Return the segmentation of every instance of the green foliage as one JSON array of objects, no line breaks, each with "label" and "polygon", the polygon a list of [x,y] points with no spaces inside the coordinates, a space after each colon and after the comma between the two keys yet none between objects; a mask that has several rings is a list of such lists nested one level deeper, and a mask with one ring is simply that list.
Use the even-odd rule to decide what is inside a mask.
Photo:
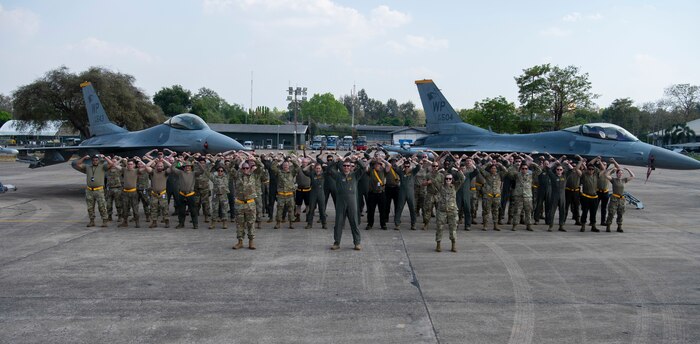
[{"label": "green foliage", "polygon": [[0,111],[4,111],[10,113],[14,112],[13,111],[12,104],[12,98],[3,94],[0,94]]},{"label": "green foliage", "polygon": [[15,118],[27,121],[27,125],[32,125],[40,128],[51,120],[63,120],[69,123],[85,137],[90,137],[87,114],[80,86],[82,81],[90,81],[96,89],[101,102],[111,121],[120,126],[124,126],[131,130],[139,130],[160,123],[165,119],[160,108],[152,103],[149,98],[139,89],[134,86],[135,78],[130,75],[113,72],[107,69],[92,66],[89,70],[77,74],[71,73],[68,68],[63,66],[48,72],[41,78],[28,85],[21,86],[13,92],[13,104]]},{"label": "green foliage", "polygon": [[347,109],[344,104],[337,100],[335,98],[331,93],[326,93],[322,94],[314,94],[308,101],[301,103],[301,108],[302,116],[306,119],[311,119],[307,122],[340,124],[339,123],[349,124],[351,119]]},{"label": "green foliage", "polygon": [[461,110],[460,115],[466,122],[484,128],[488,128],[497,133],[513,133],[518,131],[518,125],[519,119],[516,113],[516,109],[514,103],[507,101],[504,97],[500,96],[495,98],[487,98],[480,102],[476,102],[473,109]]},{"label": "green foliage", "polygon": [[675,84],[665,89],[664,93],[667,98],[663,101],[676,112],[681,114],[681,121],[690,121],[700,116],[700,86],[687,84]]},{"label": "green foliage", "polygon": [[589,108],[592,104],[592,100],[599,96],[591,92],[591,84],[586,73],[581,74],[577,66],[570,66],[563,68],[556,66],[552,67],[548,64],[536,66],[523,70],[523,74],[514,78],[519,88],[519,99],[526,114],[532,119],[536,116],[542,114],[547,111],[553,120],[555,130],[561,128],[563,116],[579,108]]},{"label": "green foliage", "polygon": [[12,119],[12,115],[8,112],[3,110],[0,110],[0,126],[1,126],[6,122]]},{"label": "green foliage", "polygon": [[183,113],[190,112],[193,105],[192,102],[192,95],[190,91],[185,89],[180,85],[175,85],[168,88],[163,88],[154,95],[153,99],[154,103],[160,107],[167,116],[174,116]]},{"label": "green foliage", "polygon": [[662,140],[663,144],[670,144],[687,143],[695,140],[696,134],[688,125],[683,123],[684,124],[675,124],[664,130],[663,133]]}]

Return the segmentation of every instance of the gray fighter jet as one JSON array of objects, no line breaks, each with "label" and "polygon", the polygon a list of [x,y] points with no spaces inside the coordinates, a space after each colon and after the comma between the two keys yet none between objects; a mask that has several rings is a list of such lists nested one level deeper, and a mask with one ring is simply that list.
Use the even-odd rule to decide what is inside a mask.
[{"label": "gray fighter jet", "polygon": [[669,150],[642,142],[622,127],[608,123],[592,123],[570,127],[562,130],[531,134],[499,134],[463,122],[432,80],[417,80],[416,84],[426,116],[427,137],[416,140],[410,148],[394,146],[387,147],[387,150],[398,152],[405,155],[426,150],[461,152],[522,152],[540,154],[546,152],[556,156],[575,156],[613,158],[621,164],[658,168],[686,170],[691,169],[700,169],[700,161]]},{"label": "gray fighter jet", "polygon": [[[30,162],[29,168],[36,168],[60,163],[68,161],[73,154],[83,155],[108,154],[114,154],[122,156],[140,156],[155,148],[161,149],[167,148],[177,152],[208,153],[214,154],[231,150],[247,150],[243,145],[229,137],[211,130],[207,124],[199,117],[193,114],[185,113],[174,116],[162,124],[139,131],[131,132],[112,123],[109,119],[91,83],[85,82],[81,86],[86,106],[90,128],[91,137],[81,142],[79,146],[61,147],[44,147],[19,149],[20,153],[17,160]],[[44,154],[43,159],[34,159],[28,158],[27,153],[43,150]]]}]

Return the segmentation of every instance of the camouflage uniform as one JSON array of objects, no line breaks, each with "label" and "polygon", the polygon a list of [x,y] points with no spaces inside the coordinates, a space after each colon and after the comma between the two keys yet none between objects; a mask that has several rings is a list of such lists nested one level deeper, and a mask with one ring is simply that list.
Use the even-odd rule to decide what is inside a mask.
[{"label": "camouflage uniform", "polygon": [[107,190],[105,194],[106,206],[106,210],[110,221],[112,218],[112,214],[113,204],[116,205],[117,218],[121,219],[123,214],[122,207],[122,188],[121,171],[115,167],[113,167],[108,170],[106,174],[107,186]]},{"label": "camouflage uniform", "polygon": [[[528,230],[531,230],[531,218],[533,211],[533,206],[532,202],[533,196],[532,188],[533,172],[529,170],[525,173],[519,172],[509,172],[511,178],[515,180],[515,188],[512,195],[514,209],[512,225],[512,229],[514,230],[519,222],[521,213],[523,213],[525,225],[526,225]],[[536,164],[531,164],[530,166],[535,169],[535,173],[540,174],[542,169]]]},{"label": "camouflage uniform", "polygon": [[427,174],[426,181],[431,181],[426,187],[426,195],[424,205],[423,221],[424,225],[424,230],[428,225],[430,220],[434,213],[434,209],[437,205],[439,190],[435,184],[436,183],[441,184],[443,181],[443,174],[434,171]]},{"label": "camouflage uniform", "polygon": [[257,186],[254,196],[256,207],[256,223],[258,227],[262,220],[264,204],[266,204],[263,191],[268,187],[269,183],[269,176],[263,165],[261,173],[255,173],[255,177]]},{"label": "camouflage uniform", "polygon": [[211,191],[209,181],[210,168],[209,164],[205,164],[203,167],[200,163],[196,162],[197,166],[199,166],[202,170],[204,172],[196,176],[195,181],[195,194],[194,198],[195,206],[195,212],[199,213],[199,209],[202,208],[202,213],[205,218],[204,222],[208,222],[208,220],[211,216]]},{"label": "camouflage uniform", "polygon": [[426,191],[427,187],[423,183],[427,177],[427,170],[422,168],[416,173],[415,182],[415,211],[417,216],[421,214],[421,210],[424,215],[425,213],[425,205]]},{"label": "camouflage uniform", "polygon": [[129,170],[127,167],[122,169],[123,186],[122,201],[123,206],[122,222],[121,226],[126,226],[130,211],[131,211],[132,215],[137,227],[139,226],[139,214],[138,207],[139,197],[137,187],[138,171],[137,169]]},{"label": "camouflage uniform", "polygon": [[[442,178],[436,177],[442,175],[438,174],[432,178],[432,184],[438,191],[436,196],[437,202],[437,212],[436,217],[437,221],[436,242],[440,242],[442,240],[443,228],[447,223],[450,240],[454,242],[456,239],[456,233],[458,217],[458,208],[456,198],[456,193],[462,184],[464,178],[463,174],[460,172],[453,175],[453,185],[445,185],[444,177]],[[442,179],[442,183],[438,181]]]},{"label": "camouflage uniform", "polygon": [[245,235],[247,230],[249,240],[253,240],[255,236],[256,206],[253,196],[260,185],[255,181],[260,177],[255,175],[264,172],[262,163],[257,160],[255,164],[256,168],[250,175],[248,175],[238,170],[232,169],[230,172],[235,184],[235,201],[237,232],[237,239],[242,240]]},{"label": "camouflage uniform", "polygon": [[[95,203],[97,203],[97,207],[103,222],[107,220],[107,214],[104,191],[104,186],[105,172],[108,171],[108,166],[106,162],[101,163],[94,167],[91,162],[87,165],[84,164],[82,169],[78,169],[86,173],[86,201],[88,214],[91,224],[94,224],[95,214]],[[74,168],[77,168],[77,161],[73,161]]]},{"label": "camouflage uniform", "polygon": [[137,183],[138,201],[142,204],[147,221],[147,222],[151,222],[151,211],[149,198],[149,191],[150,183],[149,174],[140,172],[137,177]]},{"label": "camouflage uniform", "polygon": [[[472,198],[471,211],[472,224],[476,224],[477,214],[479,203],[483,198],[483,187],[485,180],[481,174],[477,174],[476,178],[472,178],[472,185],[469,189],[472,191],[471,198]],[[483,201],[482,203],[482,212],[483,210]]]},{"label": "camouflage uniform", "polygon": [[617,218],[616,222],[618,225],[618,231],[622,231],[621,226],[623,221],[623,217],[625,210],[624,185],[631,179],[627,178],[613,178],[611,182],[612,186],[612,196],[608,204],[608,209],[606,223],[607,227],[611,225],[614,217],[617,213]]},{"label": "camouflage uniform", "polygon": [[[154,169],[151,173],[150,204],[150,213],[152,217],[150,220],[157,221],[159,216],[164,223],[169,223],[169,215],[167,197],[167,185],[168,175],[167,171],[158,172],[158,171]],[[165,181],[166,188],[162,188],[163,181]],[[160,186],[156,184],[161,184]]]},{"label": "camouflage uniform", "polygon": [[482,188],[483,196],[482,214],[483,220],[484,230],[486,230],[489,213],[491,216],[493,221],[494,229],[497,229],[497,224],[499,217],[499,210],[501,205],[500,194],[502,187],[502,178],[508,172],[501,166],[497,164],[497,171],[494,175],[482,168],[479,170],[484,179],[484,184]]},{"label": "camouflage uniform", "polygon": [[221,176],[216,172],[208,175],[213,185],[213,195],[212,208],[213,216],[212,221],[229,221],[229,206],[228,197],[229,189],[228,185],[229,181],[229,177],[227,173],[223,173]]},{"label": "camouflage uniform", "polygon": [[292,160],[289,172],[284,172],[277,163],[273,163],[271,167],[272,172],[277,176],[278,183],[277,184],[277,210],[276,219],[277,223],[282,222],[285,209],[287,209],[287,216],[291,226],[293,220],[292,216],[295,209],[295,198],[294,200],[295,182],[296,176],[298,172],[298,164]]}]

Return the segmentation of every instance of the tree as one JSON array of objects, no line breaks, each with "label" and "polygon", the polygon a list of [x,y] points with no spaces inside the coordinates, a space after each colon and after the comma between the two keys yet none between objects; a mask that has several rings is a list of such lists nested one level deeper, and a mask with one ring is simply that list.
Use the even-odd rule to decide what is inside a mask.
[{"label": "tree", "polygon": [[634,134],[638,135],[647,130],[648,116],[643,116],[642,111],[633,105],[633,101],[629,98],[621,98],[619,99],[615,99],[611,105],[602,111],[602,119],[607,122],[619,125],[625,128]]},{"label": "tree", "polygon": [[699,101],[700,99],[700,86],[687,84],[675,84],[665,89],[664,92],[665,96],[667,97],[665,101],[673,110],[681,114],[681,120],[686,122],[695,119],[697,116],[697,110],[700,105]]},{"label": "tree", "polygon": [[418,121],[418,113],[415,108],[415,105],[410,101],[399,105],[399,117],[401,121],[401,125],[408,126],[413,126],[417,125]]},{"label": "tree", "polygon": [[12,115],[8,112],[6,111],[0,110],[0,127],[6,122],[12,119]]},{"label": "tree", "polygon": [[180,85],[175,85],[168,88],[163,88],[154,95],[153,99],[154,103],[160,107],[167,116],[172,116],[191,111],[192,105],[192,95],[190,91],[185,89]]},{"label": "tree", "polygon": [[347,109],[344,104],[337,100],[335,98],[331,93],[325,93],[323,94],[314,94],[308,101],[301,103],[301,111],[305,118],[310,118],[310,123],[330,123],[337,124],[341,123],[348,124],[352,121]]},{"label": "tree", "polygon": [[590,92],[592,87],[587,73],[581,74],[577,66],[570,66],[563,68],[557,66],[551,67],[548,63],[523,70],[523,75],[515,78],[519,88],[519,100],[528,113],[537,114],[534,112],[546,110],[553,119],[555,129],[561,129],[562,117],[578,108],[586,108],[592,106],[592,100],[599,96]]},{"label": "tree", "polygon": [[10,96],[6,96],[2,94],[0,94],[0,111],[4,111],[10,113],[14,112],[13,111],[12,104],[12,99]]},{"label": "tree", "polygon": [[150,98],[134,85],[135,78],[131,75],[113,72],[107,69],[95,67],[76,75],[70,72],[67,67],[63,66],[48,72],[41,78],[30,84],[22,86],[13,92],[13,102],[14,114],[16,119],[28,121],[25,124],[42,128],[49,120],[61,120],[66,121],[73,127],[80,132],[83,137],[90,137],[88,120],[80,85],[84,81],[90,81],[96,89],[101,102],[111,121],[120,126],[124,126],[131,130],[139,130],[160,123],[165,119],[160,108],[150,102]]},{"label": "tree", "polygon": [[675,124],[665,130],[663,135],[662,140],[664,144],[670,144],[685,143],[695,141],[696,134],[693,130],[689,128],[687,124]]},{"label": "tree", "polygon": [[473,109],[461,110],[460,115],[465,122],[484,128],[488,128],[497,133],[512,133],[517,131],[518,125],[518,117],[516,114],[515,104],[506,100],[503,96],[493,98],[486,98],[480,102],[476,102]]},{"label": "tree", "polygon": [[[201,117],[205,122],[212,123],[225,123],[230,121],[235,112],[229,112],[229,104],[214,91],[208,88],[202,87],[198,91],[192,98],[192,105],[191,112]],[[243,111],[243,118],[245,118],[246,111]]]}]

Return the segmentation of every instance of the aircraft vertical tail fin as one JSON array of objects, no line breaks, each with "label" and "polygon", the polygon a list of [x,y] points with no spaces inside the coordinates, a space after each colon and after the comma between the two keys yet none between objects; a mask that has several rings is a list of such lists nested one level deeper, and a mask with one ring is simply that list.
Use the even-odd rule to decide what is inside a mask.
[{"label": "aircraft vertical tail fin", "polygon": [[463,122],[458,114],[452,107],[432,80],[426,79],[415,81],[426,116],[426,128],[428,132],[446,134],[450,133],[471,134],[481,134],[488,133],[489,131]]},{"label": "aircraft vertical tail fin", "polygon": [[91,83],[86,81],[80,84],[82,91],[88,116],[90,132],[91,136],[95,136],[106,135],[116,133],[126,132],[127,130],[112,123],[109,119],[98,97],[94,88]]}]

